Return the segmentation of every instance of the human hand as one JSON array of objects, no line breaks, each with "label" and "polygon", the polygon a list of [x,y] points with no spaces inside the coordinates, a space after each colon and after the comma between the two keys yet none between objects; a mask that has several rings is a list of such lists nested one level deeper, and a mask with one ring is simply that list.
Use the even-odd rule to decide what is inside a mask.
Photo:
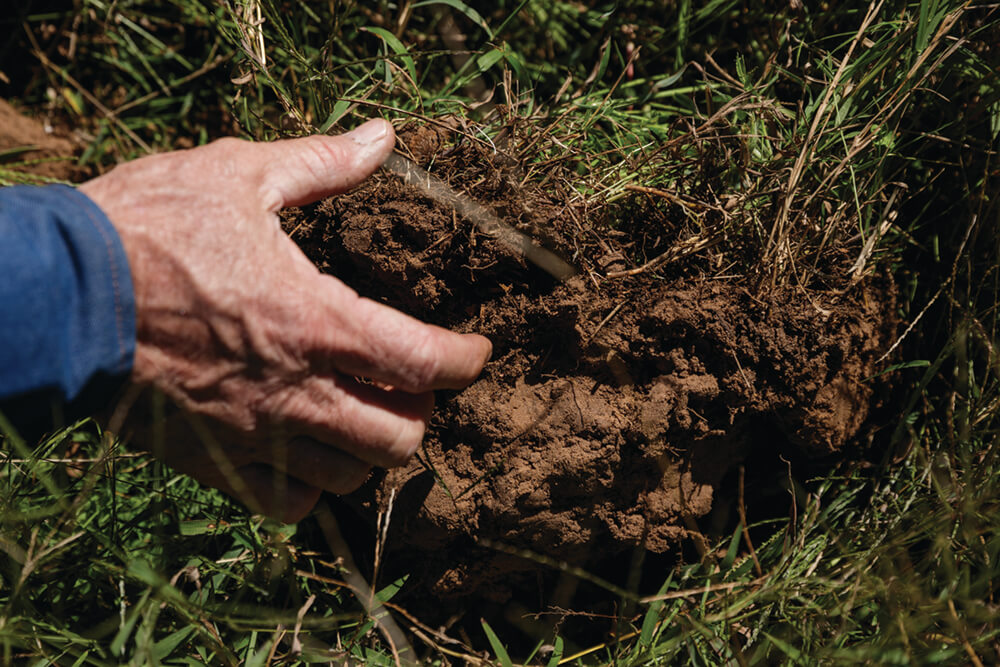
[{"label": "human hand", "polygon": [[134,160],[80,187],[103,209],[120,234],[130,264],[136,301],[137,345],[131,384],[158,390],[181,410],[160,426],[164,444],[156,453],[172,466],[239,498],[254,510],[295,522],[311,510],[323,489],[342,494],[360,486],[372,465],[391,466],[407,462],[421,441],[433,402],[432,389],[464,387],[475,379],[492,351],[489,341],[478,335],[460,335],[419,321],[356,294],[337,279],[319,272],[281,230],[276,212],[283,207],[306,204],[351,189],[376,170],[392,150],[395,135],[389,122],[374,120],[340,137],[317,136],[260,144],[225,138],[203,147]]}]

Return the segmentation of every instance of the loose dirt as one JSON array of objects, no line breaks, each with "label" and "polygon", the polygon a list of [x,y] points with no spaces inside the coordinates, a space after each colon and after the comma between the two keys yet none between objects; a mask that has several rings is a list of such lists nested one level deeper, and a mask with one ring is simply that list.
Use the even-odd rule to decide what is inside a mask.
[{"label": "loose dirt", "polygon": [[843,294],[786,288],[752,292],[741,278],[713,277],[672,268],[616,280],[603,277],[608,268],[624,268],[628,248],[616,246],[608,221],[566,201],[555,189],[524,185],[519,172],[484,156],[466,142],[458,147],[442,132],[426,128],[402,133],[402,144],[424,165],[582,269],[581,276],[560,284],[480,234],[466,222],[387,175],[380,175],[350,194],[287,213],[283,225],[314,262],[364,294],[436,324],[489,337],[495,354],[478,381],[462,392],[443,392],[422,450],[409,466],[377,474],[347,501],[370,522],[391,508],[386,560],[400,562],[438,596],[480,595],[502,602],[538,563],[488,547],[497,544],[583,565],[640,547],[662,553],[697,535],[696,520],[709,512],[726,475],[749,456],[785,452],[818,458],[842,449],[859,436],[873,403],[875,361],[888,346],[894,330],[892,291],[856,288]]},{"label": "loose dirt", "polygon": [[35,176],[30,182],[43,182],[48,180],[79,181],[85,175],[76,165],[73,156],[78,150],[78,145],[65,131],[47,127],[41,122],[23,115],[6,101],[0,99],[0,153],[11,152],[0,158],[0,168],[6,168]]}]

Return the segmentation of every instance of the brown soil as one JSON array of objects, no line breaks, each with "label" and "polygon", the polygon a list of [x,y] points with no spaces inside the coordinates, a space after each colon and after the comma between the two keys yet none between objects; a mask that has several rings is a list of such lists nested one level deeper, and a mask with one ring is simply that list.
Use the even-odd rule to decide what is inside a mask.
[{"label": "brown soil", "polygon": [[892,334],[892,297],[867,289],[838,294],[782,288],[754,295],[736,279],[643,274],[619,281],[602,278],[609,257],[621,257],[611,243],[596,239],[603,224],[544,190],[521,185],[503,167],[488,163],[472,149],[447,148],[440,134],[426,129],[406,135],[404,143],[439,175],[584,269],[583,274],[561,285],[473,230],[469,224],[384,174],[354,192],[287,215],[285,227],[316,263],[362,292],[425,320],[462,331],[482,333],[494,342],[494,356],[479,380],[463,392],[443,394],[421,453],[409,466],[377,475],[350,501],[370,520],[393,504],[387,548],[439,596],[475,593],[502,601],[519,573],[537,568],[535,562],[482,547],[490,542],[583,564],[594,551],[609,557],[637,546],[663,553],[692,535],[694,520],[709,513],[724,476],[743,460],[762,451],[822,456],[840,450],[859,435],[872,404],[874,364]]},{"label": "brown soil", "polygon": [[[498,600],[508,596],[516,573],[536,569],[533,561],[474,545],[490,541],[577,563],[592,561],[593,551],[608,557],[639,545],[657,553],[669,550],[697,530],[694,520],[709,513],[725,475],[743,460],[763,450],[821,456],[838,451],[859,434],[872,405],[874,364],[893,330],[891,294],[856,290],[850,296],[785,288],[754,295],[735,279],[710,279],[680,272],[615,280],[602,278],[606,270],[624,268],[627,250],[602,237],[603,222],[554,192],[519,184],[523,174],[494,158],[492,162],[468,145],[456,149],[444,132],[423,128],[403,133],[403,145],[417,160],[582,268],[582,275],[561,284],[478,232],[470,224],[386,175],[378,175],[358,191],[286,214],[285,228],[317,264],[365,294],[425,320],[462,331],[479,332],[494,341],[494,357],[479,380],[464,392],[443,394],[421,453],[409,466],[379,474],[350,501],[370,522],[392,502],[389,554],[400,555],[410,572],[418,562],[428,586],[439,595],[481,594]],[[13,159],[30,163],[16,168],[49,178],[76,180],[82,177],[72,160],[76,145],[0,100],[0,150],[34,146]]]},{"label": "brown soil", "polygon": [[0,160],[0,166],[19,171],[46,179],[69,181],[80,181],[84,175],[76,165],[73,158],[79,147],[65,131],[48,128],[41,122],[23,115],[6,101],[0,99],[0,152],[31,147],[30,151],[18,152]]}]

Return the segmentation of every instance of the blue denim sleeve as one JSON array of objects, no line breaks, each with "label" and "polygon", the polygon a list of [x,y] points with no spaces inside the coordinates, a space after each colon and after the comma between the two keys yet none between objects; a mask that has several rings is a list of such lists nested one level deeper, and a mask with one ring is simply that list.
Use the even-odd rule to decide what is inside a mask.
[{"label": "blue denim sleeve", "polygon": [[0,410],[7,414],[13,404],[20,409],[27,399],[73,403],[95,383],[106,389],[124,381],[131,371],[136,341],[135,306],[131,274],[121,240],[107,217],[92,200],[69,186],[53,185],[41,187],[19,186],[0,188],[0,397]]}]

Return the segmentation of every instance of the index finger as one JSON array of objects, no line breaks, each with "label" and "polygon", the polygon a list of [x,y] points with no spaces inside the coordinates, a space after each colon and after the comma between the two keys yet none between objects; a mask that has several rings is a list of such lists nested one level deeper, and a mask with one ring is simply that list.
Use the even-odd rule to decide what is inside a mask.
[{"label": "index finger", "polygon": [[477,334],[460,334],[437,326],[424,323],[397,310],[359,296],[337,281],[338,292],[322,311],[326,311],[326,324],[318,327],[315,353],[326,358],[339,372],[371,379],[407,392],[416,393],[437,389],[461,389],[475,380],[492,353],[492,346],[489,340]]}]

